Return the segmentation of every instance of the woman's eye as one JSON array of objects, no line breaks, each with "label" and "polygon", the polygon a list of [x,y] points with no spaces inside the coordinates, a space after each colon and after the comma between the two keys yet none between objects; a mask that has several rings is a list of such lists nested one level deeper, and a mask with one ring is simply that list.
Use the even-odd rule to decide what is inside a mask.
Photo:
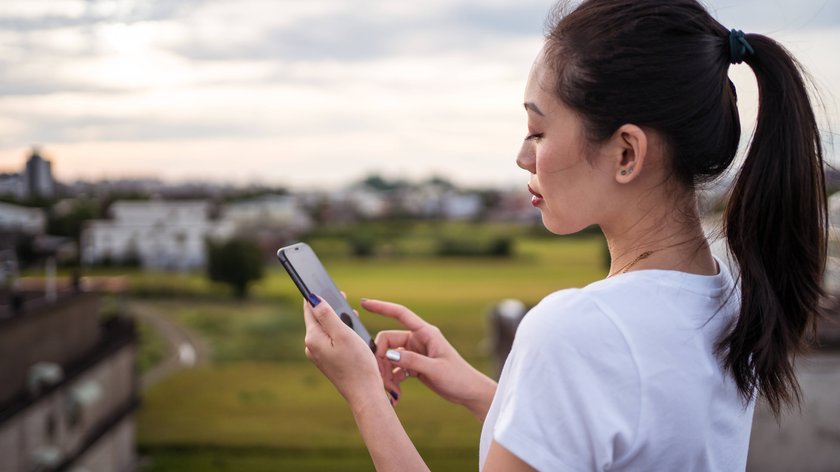
[{"label": "woman's eye", "polygon": [[530,134],[524,139],[527,141],[536,141],[540,140],[543,136],[543,133],[532,133],[534,134]]}]

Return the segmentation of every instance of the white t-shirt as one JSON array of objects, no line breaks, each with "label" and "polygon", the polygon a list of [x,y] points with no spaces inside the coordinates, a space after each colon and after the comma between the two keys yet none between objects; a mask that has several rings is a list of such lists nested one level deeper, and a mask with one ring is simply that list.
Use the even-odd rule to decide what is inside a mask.
[{"label": "white t-shirt", "polygon": [[526,315],[519,327],[481,433],[480,466],[482,470],[492,439],[539,471],[673,471],[728,471],[745,469],[754,402],[744,402],[731,377],[724,372],[714,351],[716,342],[737,316],[740,299],[727,268],[718,261],[720,273],[712,277],[665,270],[639,270],[602,280],[581,289],[560,290],[546,297]]}]

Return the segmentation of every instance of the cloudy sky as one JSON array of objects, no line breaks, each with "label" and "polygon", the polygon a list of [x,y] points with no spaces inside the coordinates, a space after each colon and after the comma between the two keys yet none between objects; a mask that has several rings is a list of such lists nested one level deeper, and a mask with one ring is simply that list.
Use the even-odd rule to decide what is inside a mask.
[{"label": "cloudy sky", "polygon": [[[0,0],[0,171],[18,171],[31,144],[42,144],[60,180],[153,176],[169,180],[183,179],[281,184],[299,188],[338,185],[372,172],[414,180],[437,174],[467,185],[520,186],[527,178],[512,162],[526,129],[521,95],[530,65],[541,44],[544,18],[554,2],[547,0],[63,0]],[[836,0],[710,0],[706,3],[726,26],[771,35],[793,51],[818,81],[828,111],[822,118],[825,129],[840,127],[840,3]],[[741,96],[744,125],[751,125],[755,111],[755,86],[749,69],[742,65],[730,70]]]}]

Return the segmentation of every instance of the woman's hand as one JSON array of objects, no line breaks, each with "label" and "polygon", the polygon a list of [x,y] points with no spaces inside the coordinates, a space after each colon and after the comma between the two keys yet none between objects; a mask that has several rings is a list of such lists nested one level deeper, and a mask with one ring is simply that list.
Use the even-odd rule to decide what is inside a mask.
[{"label": "woman's hand", "polygon": [[380,361],[380,371],[386,388],[400,393],[400,383],[410,377],[416,377],[432,390],[448,401],[466,406],[480,421],[484,420],[496,389],[496,382],[469,365],[449,343],[438,328],[426,322],[417,315],[403,306],[387,302],[374,300],[362,300],[362,307],[369,311],[395,319],[408,329],[405,331],[382,331],[376,336],[377,356]]},{"label": "woman's hand", "polygon": [[329,304],[321,298],[317,298],[315,306],[304,300],[304,318],[306,327],[305,344],[305,354],[335,386],[351,406],[355,407],[373,399],[380,400],[382,382],[376,357],[372,355],[370,347],[350,328],[343,323]]}]

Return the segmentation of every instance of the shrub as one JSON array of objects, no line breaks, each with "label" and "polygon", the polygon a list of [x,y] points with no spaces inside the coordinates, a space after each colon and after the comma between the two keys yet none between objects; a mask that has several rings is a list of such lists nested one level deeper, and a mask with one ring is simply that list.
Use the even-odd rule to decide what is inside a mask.
[{"label": "shrub", "polygon": [[497,237],[489,239],[482,239],[463,237],[459,238],[447,237],[438,240],[436,255],[444,257],[480,257],[484,256],[495,257],[509,257],[513,255],[513,240],[509,237]]},{"label": "shrub", "polygon": [[207,273],[210,280],[224,283],[231,286],[236,297],[242,299],[247,298],[249,285],[251,282],[261,279],[264,274],[264,259],[258,246],[250,240],[234,238],[224,242],[207,241],[208,256],[207,261]]}]

